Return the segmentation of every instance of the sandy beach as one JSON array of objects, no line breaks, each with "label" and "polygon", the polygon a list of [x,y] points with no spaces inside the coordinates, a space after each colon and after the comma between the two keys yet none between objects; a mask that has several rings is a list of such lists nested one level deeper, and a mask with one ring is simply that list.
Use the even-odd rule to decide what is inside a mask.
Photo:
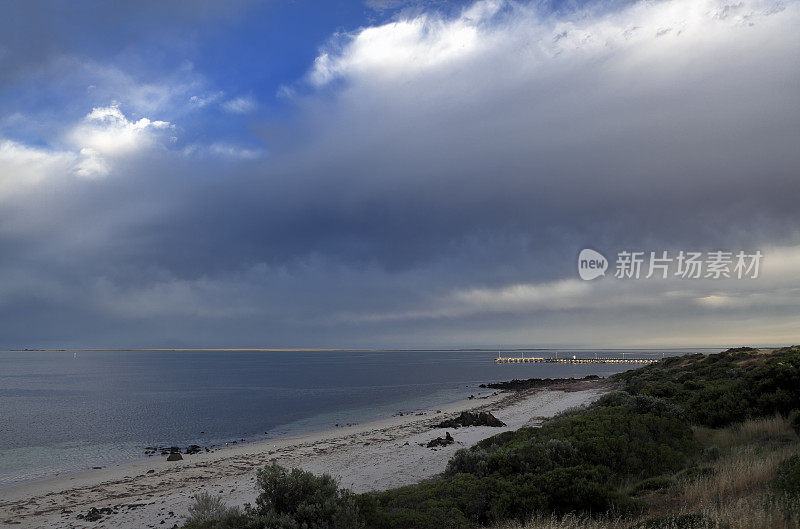
[{"label": "sandy beach", "polygon": [[[595,400],[604,390],[595,383],[577,383],[565,387],[519,392],[501,392],[407,415],[295,437],[228,447],[212,453],[185,455],[183,461],[167,462],[163,456],[140,462],[34,482],[0,490],[0,525],[30,528],[111,528],[172,527],[181,523],[193,495],[202,491],[219,494],[232,506],[253,502],[256,496],[254,485],[256,469],[274,461],[283,466],[300,468],[317,474],[328,473],[338,479],[341,485],[357,492],[386,489],[418,482],[441,473],[454,452],[500,432],[539,424],[542,419]],[[505,428],[471,427],[444,430],[432,426],[465,410],[489,411],[506,424]],[[76,517],[92,507],[109,508],[101,520],[91,523]],[[447,430],[455,440],[455,444],[434,449],[423,446],[432,439],[444,435]]]}]

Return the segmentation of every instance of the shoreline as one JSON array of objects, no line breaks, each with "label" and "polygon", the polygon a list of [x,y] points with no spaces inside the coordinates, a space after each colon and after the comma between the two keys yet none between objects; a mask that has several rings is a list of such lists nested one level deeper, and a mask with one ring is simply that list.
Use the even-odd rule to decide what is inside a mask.
[{"label": "shoreline", "polygon": [[[214,452],[184,455],[182,461],[168,462],[162,457],[24,483],[0,489],[0,523],[22,527],[98,527],[107,521],[120,528],[152,526],[180,524],[193,495],[202,491],[217,492],[228,504],[237,505],[254,501],[256,495],[253,485],[256,469],[273,462],[289,467],[297,467],[317,474],[328,473],[337,478],[341,485],[357,492],[386,489],[419,482],[441,473],[454,452],[498,433],[540,423],[542,418],[591,402],[606,390],[600,383],[581,383],[517,392],[502,392],[482,398],[466,399],[419,412],[284,438],[258,441],[223,448]],[[508,426],[500,428],[480,426],[444,429],[430,427],[463,411],[491,411]],[[109,511],[100,522],[86,522],[76,517],[92,507],[108,507]],[[424,443],[449,431],[456,442],[448,447],[426,448]]]},{"label": "shoreline", "polygon": [[[242,437],[238,434],[209,440],[196,439],[188,441],[154,443],[160,446],[177,446],[182,448],[181,455],[186,456],[185,449],[190,446],[200,446],[203,454],[206,447],[210,448],[210,453],[224,453],[231,449],[257,445],[267,445],[285,441],[299,441],[306,437],[318,435],[329,431],[333,432],[370,425],[399,416],[411,416],[421,412],[428,412],[434,407],[430,404],[409,408],[403,406],[409,402],[400,401],[382,407],[397,410],[393,412],[386,411],[376,412],[374,408],[368,408],[372,411],[357,422],[352,422],[341,425],[314,421],[325,414],[298,419],[289,423],[278,425],[270,429],[270,433],[277,431],[277,435],[255,439],[252,434],[245,434],[249,439]],[[88,465],[82,468],[58,470],[51,474],[0,484],[0,502],[4,496],[4,491],[36,484],[79,477],[89,474],[93,475],[100,471],[135,465],[164,459],[164,455],[154,451],[152,456],[147,455],[148,442],[137,443],[137,456],[108,461],[100,469]],[[470,402],[478,404],[504,391],[497,389],[475,385],[472,389],[475,398],[449,396],[436,403],[436,409],[446,409],[452,406]],[[296,425],[311,421],[312,426],[301,427]]]}]

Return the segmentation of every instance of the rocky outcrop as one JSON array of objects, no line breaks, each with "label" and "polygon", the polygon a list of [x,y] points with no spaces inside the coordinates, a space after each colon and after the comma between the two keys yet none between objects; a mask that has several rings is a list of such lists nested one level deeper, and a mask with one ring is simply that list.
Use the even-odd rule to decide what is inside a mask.
[{"label": "rocky outcrop", "polygon": [[596,375],[590,375],[582,378],[557,378],[553,379],[549,378],[516,379],[509,381],[484,384],[479,385],[480,388],[487,388],[516,391],[531,389],[543,388],[556,385],[569,384],[582,381],[595,380],[601,378]]},{"label": "rocky outcrop", "polygon": [[477,412],[477,413],[465,411],[454,419],[450,419],[443,421],[433,428],[458,428],[462,426],[479,426],[502,427],[507,425],[498,419],[490,412]]},{"label": "rocky outcrop", "polygon": [[176,461],[181,460],[183,459],[182,455],[178,452],[174,452],[176,453],[170,453],[168,457],[167,456],[167,461]]}]

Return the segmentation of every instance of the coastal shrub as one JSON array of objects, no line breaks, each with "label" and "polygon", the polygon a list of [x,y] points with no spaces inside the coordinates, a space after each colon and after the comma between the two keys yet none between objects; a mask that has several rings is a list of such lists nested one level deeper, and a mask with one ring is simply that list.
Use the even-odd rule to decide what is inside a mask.
[{"label": "coastal shrub", "polygon": [[256,500],[256,506],[250,510],[263,523],[262,527],[266,528],[295,529],[346,529],[363,527],[364,523],[359,514],[358,502],[353,494],[345,489],[340,489],[334,478],[326,474],[319,476],[297,469],[288,470],[273,463],[257,472],[257,487],[261,491]]},{"label": "coastal shrub", "polygon": [[489,438],[480,442],[467,453],[458,452],[448,466],[446,473],[468,472],[476,475],[528,473],[544,472],[562,466],[589,465],[605,466],[619,478],[628,477],[644,478],[683,468],[688,454],[695,447],[691,429],[682,418],[684,413],[678,407],[648,396],[632,396],[619,391],[603,397],[593,406],[588,409],[561,415],[547,422],[540,428],[524,428]]},{"label": "coastal shrub", "polygon": [[800,435],[800,409],[795,408],[789,414],[788,419],[791,426],[796,433]]},{"label": "coastal shrub", "polygon": [[443,479],[403,487],[369,495],[378,507],[366,513],[367,527],[378,529],[403,529],[448,528],[457,529],[473,527],[477,523],[486,524],[489,520],[490,499],[505,485],[492,478],[479,478],[475,476],[462,474]]},{"label": "coastal shrub", "polygon": [[780,490],[790,495],[800,497],[800,455],[795,455],[782,462],[778,468],[775,483],[776,487]]},{"label": "coastal shrub", "polygon": [[770,354],[764,354],[749,348],[732,349],[721,353],[709,355],[689,355],[673,358],[642,368],[615,375],[614,379],[622,383],[625,390],[634,395],[646,395],[658,397],[683,409],[691,421],[697,424],[717,428],[757,417],[770,416],[776,413],[786,416],[800,403],[800,346],[794,346],[777,350]]},{"label": "coastal shrub", "polygon": [[646,492],[657,491],[668,489],[674,486],[675,482],[672,477],[664,476],[658,476],[645,479],[637,483],[632,488],[630,493],[634,495]]},{"label": "coastal shrub", "polygon": [[372,516],[367,516],[367,527],[383,529],[466,528],[507,520],[515,520],[521,523],[538,513],[545,512],[564,514],[577,511],[601,513],[608,512],[630,514],[641,510],[642,504],[607,485],[610,477],[609,468],[598,466],[575,466],[558,468],[540,473],[527,473],[505,476],[495,475],[483,478],[470,474],[451,475],[441,479],[370,495],[379,506]]},{"label": "coastal shrub", "polygon": [[195,495],[193,498],[193,503],[189,505],[187,521],[183,527],[189,529],[238,529],[248,527],[248,519],[237,507],[228,507],[219,496],[204,492]]},{"label": "coastal shrub", "polygon": [[374,495],[382,513],[389,516],[380,527],[460,527],[510,519],[523,521],[541,512],[561,514],[576,512],[625,514],[640,511],[643,505],[620,490],[628,478],[647,478],[683,468],[689,454],[695,447],[690,427],[686,424],[683,410],[672,404],[648,395],[638,396],[617,392],[605,396],[589,408],[567,412],[547,422],[541,428],[523,428],[485,439],[472,448],[459,450],[449,462],[443,479]]},{"label": "coastal shrub", "polygon": [[448,462],[447,466],[446,473],[451,475],[465,473],[474,475],[480,477],[486,477],[489,473],[489,465],[488,460],[491,454],[486,450],[481,448],[476,450],[464,449],[459,449]]},{"label": "coastal shrub", "polygon": [[209,520],[215,520],[219,518],[227,511],[227,507],[220,497],[205,492],[198,494],[193,497],[194,502],[188,508],[189,515],[188,519],[191,521],[202,522]]},{"label": "coastal shrub", "polygon": [[703,448],[701,455],[701,460],[705,462],[713,462],[719,459],[720,455],[720,451],[719,447],[713,445]]}]

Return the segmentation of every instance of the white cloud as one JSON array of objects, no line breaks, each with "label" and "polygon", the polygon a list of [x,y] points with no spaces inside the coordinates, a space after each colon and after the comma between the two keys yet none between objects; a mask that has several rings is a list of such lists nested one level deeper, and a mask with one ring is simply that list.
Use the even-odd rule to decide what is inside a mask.
[{"label": "white cloud", "polygon": [[[72,149],[59,151],[51,148],[30,146],[0,138],[0,194],[7,194],[13,190],[39,183],[55,174],[72,175],[84,178],[101,178],[111,174],[115,158],[130,156],[147,149],[153,148],[166,142],[174,143],[178,138],[168,133],[176,128],[170,122],[143,117],[137,120],[130,120],[116,103],[108,106],[95,107],[77,124],[70,128],[64,137]],[[251,160],[261,157],[264,152],[260,149],[243,147],[223,142],[215,142],[205,145],[191,145],[183,149],[183,155],[213,156],[241,160]],[[250,103],[246,101],[239,101],[232,106],[238,109],[246,108]],[[16,117],[17,122],[24,117]]]},{"label": "white cloud", "polygon": [[96,107],[84,117],[81,123],[72,128],[67,135],[68,141],[78,149],[80,155],[73,172],[80,177],[91,178],[107,176],[111,170],[110,158],[132,154],[140,150],[157,145],[158,140],[162,138],[161,133],[174,127],[168,122],[143,117],[136,121],[129,120],[116,104],[104,107]]},{"label": "white cloud", "polygon": [[222,104],[223,109],[228,112],[238,114],[244,114],[253,111],[257,106],[257,102],[251,97],[238,97],[227,101]]},{"label": "white cloud", "polygon": [[75,174],[81,177],[88,178],[102,177],[107,176],[110,172],[110,167],[107,161],[96,151],[87,147],[80,150],[80,158],[74,169]]},{"label": "white cloud", "polygon": [[189,101],[191,104],[201,108],[213,103],[214,103],[224,96],[224,92],[218,91],[219,92],[203,95],[194,95],[189,98]]},{"label": "white cloud", "polygon": [[75,150],[61,150],[45,147],[36,147],[0,138],[0,197],[38,185],[53,177],[64,177],[72,175],[84,178],[106,177],[111,171],[111,158],[131,154],[141,149],[155,145],[159,132],[172,127],[170,123],[142,118],[137,121],[129,121],[116,104],[106,107],[96,107],[77,125],[70,130],[66,137]]},{"label": "white cloud", "polygon": [[83,122],[76,127],[70,132],[69,137],[73,144],[83,149],[91,149],[95,154],[115,156],[129,154],[143,148],[153,146],[157,137],[156,132],[172,127],[170,123],[165,121],[152,121],[147,118],[142,118],[137,121],[129,121],[116,104],[106,107],[96,107],[84,118]]},{"label": "white cloud", "polygon": [[265,154],[262,149],[244,147],[233,144],[221,142],[215,142],[207,145],[193,144],[188,146],[183,149],[183,154],[187,156],[210,156],[243,160],[253,160],[261,157]]},{"label": "white cloud", "polygon": [[[309,74],[312,85],[322,86],[337,78],[388,80],[479,57],[483,54],[502,53],[517,60],[516,68],[528,70],[567,53],[574,55],[588,54],[607,55],[612,51],[624,48],[649,54],[674,45],[675,38],[702,44],[714,41],[720,33],[759,24],[767,17],[784,9],[783,2],[772,0],[750,0],[731,5],[725,0],[673,0],[661,2],[637,2],[619,12],[607,14],[600,12],[564,19],[542,14],[536,3],[524,4],[492,0],[481,0],[467,7],[457,17],[447,18],[437,14],[426,13],[377,26],[366,27],[353,32],[336,35],[332,43],[318,55]],[[640,49],[647,42],[648,49]]]},{"label": "white cloud", "polygon": [[453,20],[446,20],[434,15],[424,14],[414,18],[400,20],[380,26],[364,28],[354,33],[339,35],[337,44],[342,46],[340,51],[325,51],[316,58],[309,78],[314,85],[321,86],[338,77],[370,74],[374,75],[393,76],[426,69],[470,55],[481,44],[480,25],[496,14],[501,4],[495,1],[485,1],[477,3],[463,12],[461,16]]},{"label": "white cloud", "polygon": [[34,185],[39,184],[49,178],[69,175],[72,167],[76,160],[76,155],[70,152],[56,151],[28,146],[9,140],[0,139],[0,199],[15,192],[22,191]]}]

